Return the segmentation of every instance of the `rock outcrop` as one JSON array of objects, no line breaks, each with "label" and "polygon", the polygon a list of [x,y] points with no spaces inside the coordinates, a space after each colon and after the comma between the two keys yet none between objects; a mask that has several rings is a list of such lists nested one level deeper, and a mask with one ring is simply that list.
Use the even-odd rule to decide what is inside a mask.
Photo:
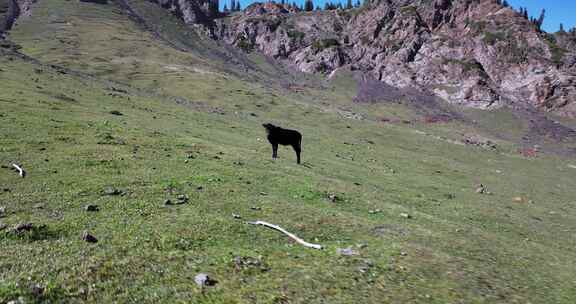
[{"label": "rock outcrop", "polygon": [[30,16],[31,12],[31,7],[35,0],[0,0],[0,39],[2,39],[5,35],[12,27],[18,18],[22,16],[26,17]]},{"label": "rock outcrop", "polygon": [[7,31],[11,29],[19,15],[19,8],[17,2],[14,0],[4,0],[0,2],[0,40],[4,36]]},{"label": "rock outcrop", "polygon": [[180,18],[187,24],[209,24],[211,21],[220,16],[217,8],[213,7],[216,2],[209,0],[149,0],[152,2],[156,3],[166,9],[167,9]]},{"label": "rock outcrop", "polygon": [[240,48],[247,52],[258,51],[305,72],[329,74],[336,69],[346,66],[353,70],[364,72],[389,85],[400,88],[415,88],[429,91],[451,103],[485,109],[497,107],[508,103],[527,104],[563,115],[576,117],[576,46],[570,33],[560,37],[543,32],[519,13],[492,0],[457,1],[453,0],[383,0],[371,2],[358,9],[303,12],[275,3],[254,3],[243,12],[214,20],[211,30],[213,37]]}]

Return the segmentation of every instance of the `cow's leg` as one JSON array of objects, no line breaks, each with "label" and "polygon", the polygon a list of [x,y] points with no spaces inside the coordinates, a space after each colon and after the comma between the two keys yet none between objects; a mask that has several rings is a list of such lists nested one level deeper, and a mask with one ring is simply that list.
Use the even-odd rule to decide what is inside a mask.
[{"label": "cow's leg", "polygon": [[301,148],[299,144],[294,144],[296,145],[292,145],[293,148],[296,154],[297,158],[297,163],[300,164],[300,160],[301,160],[300,156],[301,152]]},{"label": "cow's leg", "polygon": [[272,154],[272,158],[275,159],[277,158],[278,144],[276,143],[274,144],[273,142],[272,147],[273,152]]}]

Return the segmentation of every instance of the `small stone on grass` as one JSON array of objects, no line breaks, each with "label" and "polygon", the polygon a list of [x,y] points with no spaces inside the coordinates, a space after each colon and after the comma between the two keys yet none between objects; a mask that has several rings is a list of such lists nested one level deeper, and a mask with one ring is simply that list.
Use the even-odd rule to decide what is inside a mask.
[{"label": "small stone on grass", "polygon": [[106,187],[103,191],[103,193],[104,195],[115,196],[123,194],[124,193],[120,190],[113,187]]},{"label": "small stone on grass", "polygon": [[340,255],[347,256],[359,255],[359,253],[358,251],[353,249],[352,247],[347,247],[349,248],[338,248],[336,249],[336,253]]},{"label": "small stone on grass", "polygon": [[91,235],[88,231],[85,231],[82,236],[82,240],[89,243],[97,243],[98,241],[98,240],[95,236]]},{"label": "small stone on grass", "polygon": [[181,194],[177,196],[177,204],[184,204],[188,202],[188,200],[189,200],[187,196],[183,194]]},{"label": "small stone on grass", "polygon": [[20,233],[33,230],[34,225],[31,223],[19,223],[11,230],[16,233]]},{"label": "small stone on grass", "polygon": [[204,273],[200,273],[196,275],[194,279],[195,283],[200,287],[209,286],[214,286],[217,282],[218,281],[214,280],[206,274]]},{"label": "small stone on grass", "polygon": [[84,207],[85,211],[90,212],[95,212],[99,211],[99,206],[97,205],[87,205]]}]

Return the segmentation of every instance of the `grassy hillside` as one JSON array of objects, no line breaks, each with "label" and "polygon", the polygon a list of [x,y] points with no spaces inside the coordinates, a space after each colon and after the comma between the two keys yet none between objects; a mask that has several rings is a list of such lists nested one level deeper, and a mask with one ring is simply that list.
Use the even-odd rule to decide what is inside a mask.
[{"label": "grassy hillside", "polygon": [[[461,144],[462,134],[489,136],[504,128],[511,133],[520,132],[525,126],[503,112],[488,114],[485,123],[494,129],[483,133],[469,124],[457,123],[423,124],[417,112],[399,104],[351,104],[353,86],[345,75],[322,87],[310,86],[294,91],[268,86],[225,71],[234,67],[197,52],[175,50],[134,23],[115,5],[98,5],[62,0],[45,0],[36,5],[32,18],[19,20],[10,38],[22,46],[22,52],[45,64],[5,53],[0,58],[0,209],[0,304],[20,298],[31,302],[274,303],[572,303],[576,295],[576,241],[575,160],[540,154],[535,158],[522,157],[513,143],[496,138],[497,150]],[[303,132],[303,165],[296,165],[292,150],[280,148],[280,159],[273,162],[261,123],[271,121]],[[322,251],[304,248],[275,231],[244,223],[250,220],[264,220],[283,227],[306,240],[326,246]],[[193,282],[197,273],[207,273],[219,283],[203,290]],[[24,179],[8,169],[14,161],[22,164],[29,174]],[[34,223],[32,230],[19,233],[11,231],[18,223]],[[85,230],[99,239],[94,245],[81,240]],[[177,24],[160,10],[149,13],[171,24]],[[176,202],[179,195],[188,197],[187,204],[165,205],[166,199]],[[357,255],[340,255],[336,249],[352,247]],[[475,193],[479,183],[485,184],[490,194]],[[87,212],[85,205],[99,205],[99,212]],[[252,63],[265,67],[266,63],[257,57]],[[63,66],[74,71],[49,66]]]}]

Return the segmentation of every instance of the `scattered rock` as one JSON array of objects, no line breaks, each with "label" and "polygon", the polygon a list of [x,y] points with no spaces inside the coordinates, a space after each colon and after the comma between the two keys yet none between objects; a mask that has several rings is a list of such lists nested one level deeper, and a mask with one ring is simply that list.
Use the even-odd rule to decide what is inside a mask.
[{"label": "scattered rock", "polygon": [[1,231],[7,228],[8,226],[8,225],[1,223],[0,224],[0,231]]},{"label": "scattered rock", "polygon": [[517,203],[521,203],[525,202],[525,199],[523,197],[517,196],[518,197],[513,197],[512,200]]},{"label": "scattered rock", "polygon": [[204,189],[203,186],[199,186],[195,189],[198,191],[202,191]]},{"label": "scattered rock", "polygon": [[485,192],[485,188],[483,184],[481,184],[476,188],[475,192],[481,194],[483,194]]},{"label": "scattered rock", "polygon": [[172,201],[170,199],[166,199],[165,201],[164,199],[164,205],[173,205]]},{"label": "scattered rock", "polygon": [[204,273],[200,273],[196,275],[194,279],[195,283],[200,287],[211,286],[213,286],[217,284],[217,281],[208,276],[208,275]]},{"label": "scattered rock", "polygon": [[242,217],[240,215],[236,214],[233,213],[232,216],[234,219],[241,219]]},{"label": "scattered rock", "polygon": [[123,195],[124,193],[124,192],[120,190],[113,187],[107,187],[103,190],[103,194],[105,195],[114,196]]},{"label": "scattered rock", "polygon": [[469,135],[468,137],[462,140],[463,143],[467,145],[471,145],[479,147],[493,149],[497,149],[497,145],[493,142],[487,139],[481,137],[477,135]]},{"label": "scattered rock", "polygon": [[265,192],[260,192],[259,194],[263,196],[267,196],[269,194]]},{"label": "scattered rock", "polygon": [[189,199],[186,195],[182,194],[181,194],[177,196],[177,204],[183,204],[187,203]]},{"label": "scattered rock", "polygon": [[82,240],[89,243],[97,243],[98,241],[98,240],[95,236],[91,235],[88,231],[84,231],[84,232],[82,236]]},{"label": "scattered rock", "polygon": [[113,110],[108,113],[110,114],[120,116],[124,116],[122,115],[124,114],[116,110]]},{"label": "scattered rock", "polygon": [[15,233],[21,233],[25,232],[30,231],[34,228],[34,225],[31,223],[20,223],[18,224],[11,230]]},{"label": "scattered rock", "polygon": [[43,209],[45,205],[42,203],[38,203],[34,205],[33,208],[36,209]]},{"label": "scattered rock", "polygon": [[336,252],[338,255],[349,256],[359,255],[359,253],[358,251],[353,249],[352,247],[347,247],[349,248],[338,248],[337,247]]},{"label": "scattered rock", "polygon": [[6,215],[6,211],[5,207],[0,207],[0,218],[5,217]]},{"label": "scattered rock", "polygon": [[400,254],[400,256],[407,256],[408,255],[407,252],[401,251]]},{"label": "scattered rock", "polygon": [[332,202],[335,203],[341,200],[340,197],[333,193],[329,193],[328,195],[328,199]]},{"label": "scattered rock", "polygon": [[40,297],[44,294],[45,288],[41,285],[37,283],[35,283],[30,286],[30,291],[34,296],[34,297],[38,298]]},{"label": "scattered rock", "polygon": [[90,212],[95,212],[99,211],[99,206],[97,205],[87,205],[84,207],[85,211]]},{"label": "scattered rock", "polygon": [[367,259],[363,261],[362,265],[358,267],[358,271],[362,273],[367,273],[370,269],[374,267],[374,265],[373,261]]},{"label": "scattered rock", "polygon": [[268,266],[263,262],[261,258],[250,257],[242,256],[235,256],[233,260],[233,264],[236,271],[246,270],[250,269],[254,269],[258,270],[262,272],[265,272],[270,270]]},{"label": "scattered rock", "polygon": [[256,211],[260,211],[261,209],[261,207],[252,206],[251,208],[250,206],[250,209]]},{"label": "scattered rock", "polygon": [[489,194],[487,195],[491,194],[483,184],[479,184],[476,189],[476,193],[481,194]]},{"label": "scattered rock", "polygon": [[445,196],[443,197],[449,200],[455,199],[456,197],[456,195],[451,193],[449,193],[447,194],[442,195]]},{"label": "scattered rock", "polygon": [[400,213],[400,217],[407,219],[409,219],[413,217],[409,214],[405,213]]},{"label": "scattered rock", "polygon": [[369,210],[368,212],[369,214],[373,214],[382,213],[382,210],[378,209],[374,209],[376,210]]}]

